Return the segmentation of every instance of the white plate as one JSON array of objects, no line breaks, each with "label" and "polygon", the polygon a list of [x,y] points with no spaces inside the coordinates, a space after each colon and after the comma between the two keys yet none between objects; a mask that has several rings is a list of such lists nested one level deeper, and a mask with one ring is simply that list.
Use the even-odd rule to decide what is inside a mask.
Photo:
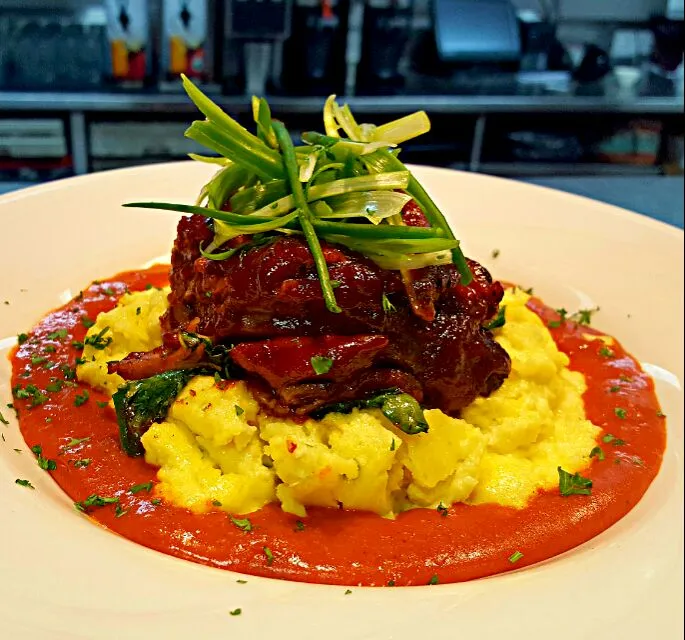
[{"label": "white plate", "polygon": [[[573,309],[602,306],[594,324],[619,338],[655,377],[657,392],[668,417],[669,442],[662,469],[640,504],[615,526],[583,546],[544,563],[509,574],[460,584],[409,588],[355,588],[346,596],[344,588],[301,584],[250,577],[245,585],[236,584],[235,574],[179,560],[128,542],[76,514],[70,501],[28,455],[17,455],[12,448],[24,446],[13,417],[0,446],[0,635],[6,638],[237,638],[322,639],[438,638],[578,639],[598,636],[627,639],[682,637],[683,554],[683,232],[638,215],[586,199],[515,182],[431,168],[416,168],[416,173],[449,216],[467,254],[486,263],[496,276],[533,287],[549,304]],[[144,265],[154,258],[169,255],[177,214],[120,208],[119,203],[136,200],[192,201],[212,168],[190,162],[115,171],[57,182],[0,197],[0,407],[10,401],[8,353],[16,334],[29,328],[44,313],[66,301],[91,280]],[[14,484],[15,477],[29,478],[37,488],[32,492]],[[239,606],[242,616],[228,615]]]}]

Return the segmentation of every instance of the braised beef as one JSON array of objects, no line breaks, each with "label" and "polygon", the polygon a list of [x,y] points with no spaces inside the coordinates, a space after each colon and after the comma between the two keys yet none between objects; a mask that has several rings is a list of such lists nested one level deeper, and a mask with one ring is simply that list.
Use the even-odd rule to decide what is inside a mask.
[{"label": "braised beef", "polygon": [[[322,244],[341,314],[333,314],[325,308],[312,258],[306,243],[299,236],[277,236],[257,246],[252,242],[226,260],[214,261],[201,256],[199,247],[212,241],[212,223],[197,216],[181,219],[172,255],[170,308],[161,319],[167,345],[143,357],[145,364],[134,364],[140,357],[132,356],[114,367],[125,378],[139,377],[135,370],[154,371],[167,365],[180,366],[184,358],[195,361],[199,354],[175,350],[174,337],[182,330],[195,332],[217,344],[232,345],[230,355],[245,377],[256,382],[262,401],[303,415],[329,403],[356,399],[393,387],[412,395],[427,407],[436,407],[453,415],[480,395],[487,395],[499,387],[510,371],[510,358],[483,326],[496,314],[504,290],[478,262],[468,261],[475,279],[467,286],[460,285],[460,277],[453,265],[429,267],[409,272],[383,270],[368,258],[340,246]],[[249,241],[239,237],[230,242],[234,247]],[[324,362],[317,375],[312,359]]]}]

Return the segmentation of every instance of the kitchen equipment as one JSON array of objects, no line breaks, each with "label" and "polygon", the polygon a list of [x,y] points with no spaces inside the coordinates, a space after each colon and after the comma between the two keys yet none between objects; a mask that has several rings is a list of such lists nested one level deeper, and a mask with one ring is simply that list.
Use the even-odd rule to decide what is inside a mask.
[{"label": "kitchen equipment", "polygon": [[107,18],[107,33],[109,38],[111,63],[110,74],[113,81],[126,86],[140,86],[150,78],[152,70],[152,57],[148,7],[148,0],[106,0]]},{"label": "kitchen equipment", "polygon": [[[261,95],[267,93],[267,86],[281,86],[283,41],[290,35],[291,25],[292,0],[227,0],[224,21],[224,83],[242,82],[246,93]],[[242,64],[236,66],[237,61]]]},{"label": "kitchen equipment", "polygon": [[608,53],[595,44],[588,44],[585,49],[583,57],[580,63],[574,72],[574,79],[580,82],[594,82],[599,80],[608,74],[611,68]]},{"label": "kitchen equipment", "polygon": [[283,83],[287,89],[307,94],[339,93],[343,91],[345,67],[345,46],[346,6],[336,0],[295,0],[293,8],[292,34],[284,44],[284,58]]},{"label": "kitchen equipment", "polygon": [[488,63],[515,62],[519,60],[521,55],[521,44],[518,24],[515,11],[509,0],[434,0],[434,25],[436,46],[439,58],[447,63]]},{"label": "kitchen equipment", "polygon": [[364,9],[361,61],[358,72],[358,84],[366,88],[377,91],[390,84],[395,84],[401,81],[399,65],[408,41],[411,29],[412,11],[412,0],[367,0]]},{"label": "kitchen equipment", "polygon": [[210,9],[208,0],[163,0],[163,26],[161,56],[163,75],[167,80],[178,79],[182,73],[195,80],[206,81],[212,78],[213,56],[211,39],[209,35],[208,21]]}]

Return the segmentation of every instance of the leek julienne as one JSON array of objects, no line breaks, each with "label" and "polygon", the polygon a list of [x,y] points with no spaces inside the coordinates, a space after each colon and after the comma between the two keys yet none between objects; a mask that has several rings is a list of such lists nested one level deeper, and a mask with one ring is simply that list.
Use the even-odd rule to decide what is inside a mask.
[{"label": "leek julienne", "polygon": [[[468,265],[450,228],[441,212],[422,187],[390,148],[429,130],[431,124],[423,111],[379,126],[357,123],[348,105],[339,106],[332,95],[324,105],[324,134],[309,132],[302,135],[304,146],[295,146],[283,124],[272,119],[268,103],[263,99],[253,98],[252,107],[258,135],[250,133],[184,77],[183,84],[190,98],[207,119],[192,123],[184,135],[220,154],[219,158],[191,155],[195,160],[219,164],[220,170],[202,189],[196,205],[144,202],[124,205],[176,211],[215,219],[215,238],[201,253],[211,260],[227,259],[236,253],[233,249],[219,250],[225,242],[238,235],[302,233],[312,253],[327,309],[332,312],[339,311],[319,239],[344,245],[376,261],[382,268],[403,270],[436,264],[447,264],[449,256],[459,272],[462,284],[468,284],[472,277]],[[426,228],[404,226],[400,211],[411,198],[417,201],[431,226]]]}]

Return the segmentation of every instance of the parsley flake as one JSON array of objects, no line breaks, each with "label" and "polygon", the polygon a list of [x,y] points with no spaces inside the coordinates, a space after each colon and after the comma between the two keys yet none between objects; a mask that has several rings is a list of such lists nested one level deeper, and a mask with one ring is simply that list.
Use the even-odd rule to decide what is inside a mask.
[{"label": "parsley flake", "polygon": [[498,258],[500,254],[500,250],[498,249],[493,249],[491,253],[491,257],[494,259]]},{"label": "parsley flake", "polygon": [[239,579],[235,581],[237,582],[235,583],[242,584],[247,584],[247,580]]},{"label": "parsley flake", "polygon": [[84,468],[90,465],[91,461],[91,459],[80,459],[73,462],[73,466],[76,468]]},{"label": "parsley flake", "polygon": [[103,497],[96,494],[92,494],[85,499],[86,500],[73,502],[75,507],[78,511],[84,512],[91,507],[102,507],[111,504],[115,504],[119,503],[119,497]]},{"label": "parsley flake", "polygon": [[234,405],[235,409],[235,412],[237,416],[241,416],[244,412],[244,409],[238,405]]},{"label": "parsley flake", "polygon": [[237,608],[229,612],[231,616],[236,616],[241,615],[242,611],[242,609],[241,608]]},{"label": "parsley flake", "polygon": [[559,475],[559,487],[560,495],[567,497],[573,495],[591,495],[592,482],[591,480],[582,476],[578,473],[572,474],[564,470],[559,466],[557,470]]},{"label": "parsley flake", "polygon": [[22,333],[17,336],[17,341],[18,345],[21,345],[25,343],[29,338],[28,334]]},{"label": "parsley flake", "polygon": [[119,503],[116,503],[115,508],[115,518],[119,518],[125,515],[130,510],[126,509],[123,509]]},{"label": "parsley flake", "polygon": [[40,468],[46,471],[52,471],[56,469],[57,465],[55,460],[45,458],[42,454],[42,449],[41,445],[35,445],[31,447],[31,451],[37,456],[37,463]]},{"label": "parsley flake", "polygon": [[35,489],[35,488],[31,483],[29,480],[21,479],[17,479],[16,478],[15,483],[21,486],[26,487],[31,489]]},{"label": "parsley flake", "polygon": [[382,296],[382,308],[385,313],[388,314],[396,312],[396,308],[390,301],[384,292]]},{"label": "parsley flake", "polygon": [[91,319],[86,316],[82,316],[80,319],[82,325],[87,329],[88,329],[95,325],[95,321]]},{"label": "parsley flake", "polygon": [[393,437],[390,447],[391,448],[388,450],[392,451],[390,452],[395,451],[396,447],[396,442],[394,438]]},{"label": "parsley flake", "polygon": [[488,330],[492,330],[503,327],[506,323],[506,319],[505,315],[506,305],[503,305],[499,307],[497,314],[493,320],[483,326]]},{"label": "parsley flake", "polygon": [[427,584],[430,585],[435,585],[439,584],[439,580],[437,574],[433,574],[435,575],[432,575]]},{"label": "parsley flake", "polygon": [[352,590],[348,589],[346,589],[346,592],[345,590],[344,595],[348,595],[352,594]]},{"label": "parsley flake", "polygon": [[605,358],[611,358],[615,357],[615,355],[614,351],[605,345],[600,348],[598,352],[599,355]]},{"label": "parsley flake", "polygon": [[297,520],[295,523],[295,530],[296,532],[300,532],[305,530],[305,524],[301,520]]},{"label": "parsley flake", "polygon": [[84,389],[82,393],[83,394],[77,394],[75,397],[74,402],[75,407],[79,407],[85,404],[88,400],[90,396],[88,390]]},{"label": "parsley flake", "polygon": [[0,423],[2,423],[4,425],[9,425],[9,421],[7,421],[1,411],[0,414]]},{"label": "parsley flake", "polygon": [[626,441],[616,437],[611,434],[607,434],[602,437],[602,441],[607,444],[612,444],[615,446],[621,446],[626,444]]},{"label": "parsley flake", "polygon": [[609,390],[610,393],[615,393],[619,391],[620,391],[620,387],[615,385],[613,386],[611,386]]},{"label": "parsley flake", "polygon": [[267,560],[267,565],[272,565],[274,560],[274,556],[270,548],[265,546],[263,549],[264,554]]},{"label": "parsley flake", "polygon": [[448,514],[448,507],[446,507],[442,502],[438,505],[437,510],[440,514],[442,517],[446,517]]},{"label": "parsley flake", "polygon": [[597,446],[590,451],[589,458],[597,457],[599,461],[601,461],[605,460],[605,455],[601,447]]},{"label": "parsley flake", "polygon": [[95,335],[86,337],[86,338],[83,344],[91,346],[95,349],[99,350],[103,350],[112,343],[112,336],[104,337],[106,333],[111,329],[108,326],[103,328],[100,332]]},{"label": "parsley flake", "polygon": [[625,409],[618,407],[617,406],[614,410],[615,415],[619,418],[621,419],[625,419],[627,415],[627,413]]},{"label": "parsley flake", "polygon": [[150,492],[154,486],[152,480],[147,482],[138,484],[132,486],[128,491],[132,494],[136,494],[143,491]]},{"label": "parsley flake", "polygon": [[237,519],[232,516],[229,516],[232,523],[235,526],[239,529],[245,532],[253,532],[253,526],[251,522],[248,518],[241,519]]},{"label": "parsley flake", "polygon": [[66,450],[70,449],[90,440],[91,438],[89,435],[88,437],[80,438],[71,438],[71,440],[63,446],[63,449]]},{"label": "parsley flake", "polygon": [[46,338],[50,340],[59,340],[63,339],[67,337],[68,333],[66,329],[63,328],[58,330],[47,335]]},{"label": "parsley flake", "polygon": [[522,558],[524,557],[524,554],[519,551],[516,551],[508,558],[509,562],[513,564],[517,562]]},{"label": "parsley flake", "polygon": [[329,372],[333,364],[333,360],[325,356],[313,356],[310,361],[313,369],[316,374],[321,375],[325,374]]}]

